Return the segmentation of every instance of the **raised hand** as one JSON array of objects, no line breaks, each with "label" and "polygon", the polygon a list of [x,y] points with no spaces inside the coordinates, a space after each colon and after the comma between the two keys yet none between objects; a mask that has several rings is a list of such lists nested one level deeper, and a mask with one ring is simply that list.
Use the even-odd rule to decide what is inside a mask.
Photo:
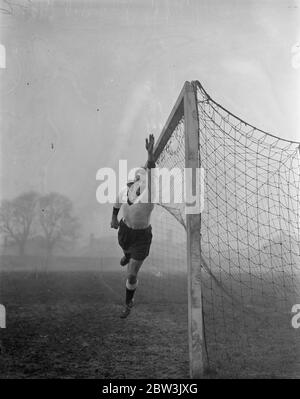
[{"label": "raised hand", "polygon": [[148,154],[153,154],[154,144],[154,136],[155,135],[151,134],[150,133],[149,138],[146,138],[146,149],[148,152]]}]

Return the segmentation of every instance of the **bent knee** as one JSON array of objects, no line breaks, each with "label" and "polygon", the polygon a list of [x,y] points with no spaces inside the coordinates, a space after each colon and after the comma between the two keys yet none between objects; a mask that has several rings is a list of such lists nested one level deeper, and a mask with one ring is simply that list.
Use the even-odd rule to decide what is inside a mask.
[{"label": "bent knee", "polygon": [[133,274],[129,274],[128,277],[128,281],[130,285],[135,285],[137,282],[137,276]]}]

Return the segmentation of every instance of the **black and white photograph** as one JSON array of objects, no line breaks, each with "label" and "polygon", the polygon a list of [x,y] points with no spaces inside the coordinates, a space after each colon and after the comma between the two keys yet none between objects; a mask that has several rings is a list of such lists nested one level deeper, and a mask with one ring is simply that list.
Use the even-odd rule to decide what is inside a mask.
[{"label": "black and white photograph", "polygon": [[[200,380],[267,379],[300,379],[300,0],[0,0],[0,380],[39,380],[101,380],[100,397],[133,397],[139,394],[199,394]],[[141,388],[128,383],[133,380],[157,381]]]}]

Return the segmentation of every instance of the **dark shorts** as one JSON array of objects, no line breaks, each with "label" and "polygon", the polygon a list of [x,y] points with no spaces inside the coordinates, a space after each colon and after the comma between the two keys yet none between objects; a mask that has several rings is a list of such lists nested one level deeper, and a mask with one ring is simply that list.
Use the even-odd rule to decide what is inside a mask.
[{"label": "dark shorts", "polygon": [[135,229],[129,228],[125,223],[121,219],[118,232],[118,238],[119,244],[122,248],[125,253],[130,255],[130,257],[136,260],[143,260],[147,257],[149,253],[152,240],[152,228],[153,227],[149,226],[145,229]]}]

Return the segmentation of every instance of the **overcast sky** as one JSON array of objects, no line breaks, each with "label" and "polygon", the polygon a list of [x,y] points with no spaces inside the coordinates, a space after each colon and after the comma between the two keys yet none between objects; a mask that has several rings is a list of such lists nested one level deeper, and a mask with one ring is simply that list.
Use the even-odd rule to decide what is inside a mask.
[{"label": "overcast sky", "polygon": [[151,132],[157,138],[183,85],[186,80],[199,80],[212,98],[249,123],[283,138],[300,141],[300,114],[299,110],[300,72],[293,63],[292,47],[300,40],[300,2],[287,0],[227,1],[182,0],[52,1],[15,1],[13,6],[0,1],[1,15],[0,42],[6,46],[6,69],[0,69],[1,89],[1,148],[2,162],[1,179],[2,197],[10,198],[28,189],[34,189],[41,192],[57,191],[69,195],[85,223],[85,230],[104,235],[110,218],[108,207],[97,204],[95,194],[98,183],[95,178],[97,170],[102,167],[117,167],[119,159],[128,159],[130,168],[145,163],[144,137]]}]

